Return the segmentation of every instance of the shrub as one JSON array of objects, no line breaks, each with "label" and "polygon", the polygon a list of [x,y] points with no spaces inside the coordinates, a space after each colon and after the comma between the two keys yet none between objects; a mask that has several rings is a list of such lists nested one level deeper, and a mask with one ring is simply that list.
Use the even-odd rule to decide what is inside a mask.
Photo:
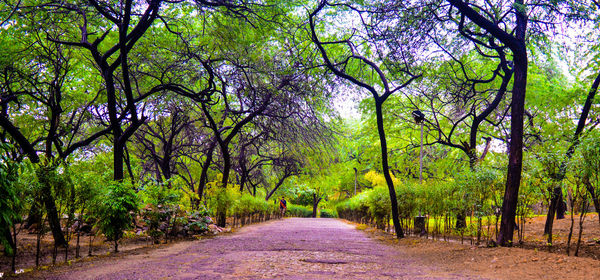
[{"label": "shrub", "polygon": [[385,218],[391,213],[391,203],[389,198],[389,194],[388,189],[382,186],[378,186],[373,189],[367,196],[367,202],[370,215],[375,218],[377,225],[378,229],[383,229],[384,227]]},{"label": "shrub", "polygon": [[[15,187],[15,183],[18,179],[18,169],[19,167],[17,163],[4,156],[4,152],[0,156],[0,243],[4,248],[5,253],[8,255],[15,255],[16,247],[11,235],[11,230],[20,219],[20,213],[22,209],[22,203],[19,191]],[[8,149],[10,147],[6,144],[2,144],[0,150]]]},{"label": "shrub", "polygon": [[114,241],[114,248],[115,252],[118,252],[118,240],[123,236],[123,232],[132,227],[132,212],[137,212],[137,196],[130,184],[118,182],[113,182],[108,186],[108,190],[104,197],[104,199],[97,212],[98,226],[101,232],[110,240]]},{"label": "shrub", "polygon": [[312,208],[307,206],[295,205],[290,204],[288,203],[287,211],[287,215],[289,216],[300,217],[306,217],[304,218],[312,217]]},{"label": "shrub", "polygon": [[241,195],[239,199],[235,202],[232,208],[232,214],[242,219],[242,225],[245,224],[245,218],[251,215],[260,214],[264,216],[273,214],[277,213],[278,209],[276,204],[272,204],[264,200],[264,198],[259,197],[255,197],[247,193]]},{"label": "shrub", "polygon": [[240,196],[240,194],[238,190],[239,186],[232,184],[228,184],[226,189],[221,186],[219,175],[216,180],[208,183],[207,188],[206,195],[209,208],[210,209],[215,211],[214,215],[217,216],[217,224],[225,222],[224,218],[226,217],[227,213],[231,213],[233,207]]},{"label": "shrub", "polygon": [[320,216],[322,218],[337,218],[337,214],[334,210],[326,209],[321,209]]},{"label": "shrub", "polygon": [[187,222],[176,217],[180,214],[183,214],[179,207],[179,203],[183,195],[181,190],[174,188],[168,188],[166,183],[160,183],[156,181],[152,181],[149,183],[144,185],[139,193],[146,205],[142,211],[142,217],[148,225],[148,234],[152,237],[155,244],[158,244],[161,236],[167,237],[169,228],[177,224],[182,225]]}]

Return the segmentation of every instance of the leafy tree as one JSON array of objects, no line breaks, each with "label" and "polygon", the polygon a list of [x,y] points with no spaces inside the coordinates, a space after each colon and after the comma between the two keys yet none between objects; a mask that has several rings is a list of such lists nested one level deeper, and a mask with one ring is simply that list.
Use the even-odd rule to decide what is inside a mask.
[{"label": "leafy tree", "polygon": [[[365,21],[368,16],[367,10],[343,4],[339,5],[330,3],[325,0],[320,2],[316,8],[309,14],[310,34],[312,40],[324,62],[326,68],[338,77],[371,94],[375,103],[377,126],[381,151],[382,170],[387,182],[391,205],[392,216],[397,237],[402,238],[404,234],[399,223],[397,198],[392,180],[389,174],[388,151],[384,125],[383,112],[382,108],[384,103],[393,93],[402,89],[421,76],[413,72],[414,63],[411,50],[393,54],[393,57],[382,57],[381,52],[374,55],[375,60],[369,57],[371,50],[370,42],[353,33],[349,35],[343,34],[343,39],[332,38],[323,42],[317,34],[317,30],[322,30],[323,26],[317,29],[317,17],[324,9],[341,7],[356,13],[361,19],[368,34],[370,26],[377,26],[372,23],[367,24]],[[404,40],[408,46],[415,46],[410,34],[406,33],[398,40]],[[367,76],[368,72],[375,73],[376,78]],[[393,69],[394,76],[390,75],[388,66]],[[389,65],[384,63],[391,60],[396,64]],[[394,58],[403,58],[394,62]],[[353,32],[359,32],[355,28]],[[356,46],[365,46],[360,48]]]},{"label": "leafy tree", "polygon": [[588,135],[581,141],[580,146],[583,164],[580,166],[583,170],[582,182],[588,192],[597,212],[600,211],[600,134],[597,130]]}]

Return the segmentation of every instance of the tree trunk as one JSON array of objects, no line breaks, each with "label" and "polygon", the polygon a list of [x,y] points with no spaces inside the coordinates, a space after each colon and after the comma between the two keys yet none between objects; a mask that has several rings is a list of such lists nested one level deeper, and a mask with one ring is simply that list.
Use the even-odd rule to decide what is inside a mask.
[{"label": "tree trunk", "polygon": [[[551,192],[551,196],[547,214],[547,216],[544,229],[544,235],[551,235],[552,233],[553,223],[555,215],[557,211],[559,201],[562,201],[562,189],[559,187],[554,187],[548,191]],[[551,243],[550,240],[549,243]]]},{"label": "tree trunk", "polygon": [[[229,152],[226,143],[221,143],[220,145],[223,157],[223,175],[221,183],[223,190],[221,191],[226,191],[228,183],[229,174],[231,169],[231,164]],[[220,205],[223,203],[219,203],[220,206],[217,209],[217,225],[220,227],[225,227],[226,225],[227,209],[225,205]]]},{"label": "tree trunk", "polygon": [[384,102],[379,99],[375,99],[377,123],[379,138],[380,138],[382,158],[382,168],[384,175],[388,188],[391,203],[392,217],[397,238],[403,238],[404,234],[399,221],[398,212],[398,207],[396,194],[392,179],[389,172],[387,149],[387,143],[383,123],[382,103]]},{"label": "tree trunk", "polygon": [[587,204],[587,197],[583,195],[582,202],[582,207],[579,219],[579,229],[578,238],[575,251],[574,256],[578,256],[581,243],[582,234],[583,230],[583,226],[588,205]]},{"label": "tree trunk", "polygon": [[316,218],[317,217],[317,213],[318,205],[321,200],[321,198],[318,198],[317,200],[317,195],[315,194],[313,194],[313,205],[312,218]]},{"label": "tree trunk", "polygon": [[[4,239],[9,242],[9,245],[10,249],[13,249],[13,253],[14,255],[16,245],[15,244],[13,241],[12,235],[11,232],[9,225],[3,222],[2,223],[0,226],[0,230],[2,233]],[[6,256],[9,256],[9,248],[7,247],[3,249]]]},{"label": "tree trunk", "polygon": [[42,215],[40,207],[42,207],[41,206],[38,201],[34,201],[31,205],[29,212],[28,210],[28,214],[24,227],[25,229],[29,229],[32,225],[36,224],[40,225],[42,221]]},{"label": "tree trunk", "polygon": [[202,170],[198,187],[198,201],[199,203],[202,199],[204,190],[207,182],[208,172],[209,167],[212,160],[214,150],[216,145],[215,142],[212,142],[206,155],[206,157],[203,167],[202,165]]},{"label": "tree trunk", "polygon": [[[525,45],[522,40],[522,50],[514,53],[514,65],[515,65],[512,103],[511,108],[511,138],[509,152],[509,160],[506,184],[504,198],[502,206],[502,215],[500,231],[498,237],[498,244],[501,246],[511,246],[513,239],[516,211],[521,178],[522,164],[523,132],[523,120],[525,99],[527,80],[527,55]],[[526,26],[526,20],[525,15],[517,14],[517,37],[524,38]]]},{"label": "tree trunk", "polygon": [[37,178],[41,184],[42,188],[42,198],[46,208],[48,221],[51,229],[56,246],[66,246],[66,241],[61,229],[60,221],[54,199],[52,195],[52,192],[50,184],[47,180],[47,176],[41,175],[45,178]]},{"label": "tree trunk", "polygon": [[586,189],[590,195],[590,196],[595,208],[595,210],[598,214],[599,219],[598,220],[600,224],[600,196],[597,194],[596,193],[594,188],[589,181],[588,177],[584,179],[584,184],[586,188]]},{"label": "tree trunk", "polygon": [[124,178],[124,149],[120,142],[119,138],[120,139],[120,134],[118,138],[117,136],[115,136],[115,140],[113,142],[114,146],[113,149],[113,161],[114,175],[113,179],[116,181],[121,182]]}]

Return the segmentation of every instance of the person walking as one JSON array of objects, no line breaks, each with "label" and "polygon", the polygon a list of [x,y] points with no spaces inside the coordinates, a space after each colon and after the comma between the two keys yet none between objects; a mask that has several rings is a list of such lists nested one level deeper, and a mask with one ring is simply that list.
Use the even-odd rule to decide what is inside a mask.
[{"label": "person walking", "polygon": [[280,213],[282,217],[285,216],[285,213],[287,209],[287,202],[284,197],[281,197],[280,202],[279,200],[280,206],[279,204],[280,208]]}]

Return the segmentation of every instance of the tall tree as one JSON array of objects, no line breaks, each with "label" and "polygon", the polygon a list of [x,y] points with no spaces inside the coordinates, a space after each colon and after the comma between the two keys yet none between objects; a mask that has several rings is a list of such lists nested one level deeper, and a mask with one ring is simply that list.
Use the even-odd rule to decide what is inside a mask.
[{"label": "tall tree", "polygon": [[[528,20],[526,4],[521,0],[516,0],[505,8],[516,17],[508,24],[503,22],[503,25],[488,16],[493,15],[475,4],[458,0],[447,0],[458,12],[459,21],[463,23],[468,20],[508,47],[512,53],[514,77],[511,108],[511,129],[507,178],[502,208],[501,226],[497,242],[500,246],[508,246],[512,245],[514,230],[514,224],[521,177],[523,152],[523,121],[527,80],[527,70],[528,64],[526,42],[527,26]],[[466,29],[469,27],[462,24],[458,29]],[[474,29],[469,29],[469,33],[478,33]]]},{"label": "tall tree", "polygon": [[[397,238],[403,238],[404,234],[399,222],[397,199],[393,182],[389,170],[387,142],[384,127],[383,104],[392,94],[404,88],[420,76],[413,73],[412,67],[411,54],[407,52],[397,53],[394,58],[401,59],[395,67],[395,73],[401,73],[402,80],[389,80],[385,64],[379,63],[366,57],[362,52],[367,51],[362,45],[368,45],[368,42],[354,42],[359,38],[363,38],[352,33],[344,39],[325,41],[321,40],[317,34],[317,17],[325,8],[344,8],[357,13],[361,20],[367,28],[371,25],[365,23],[370,19],[367,12],[349,5],[332,3],[328,1],[320,1],[318,5],[310,14],[309,19],[311,38],[323,60],[325,65],[333,74],[370,93],[375,103],[377,126],[381,149],[382,168],[387,185],[391,202],[392,216]],[[332,55],[333,51],[327,47],[347,47],[341,55]],[[369,71],[378,78],[367,79],[364,74]],[[403,39],[407,40],[410,36],[405,33]],[[357,74],[351,71],[360,69]],[[358,32],[355,28],[352,32]]]}]

